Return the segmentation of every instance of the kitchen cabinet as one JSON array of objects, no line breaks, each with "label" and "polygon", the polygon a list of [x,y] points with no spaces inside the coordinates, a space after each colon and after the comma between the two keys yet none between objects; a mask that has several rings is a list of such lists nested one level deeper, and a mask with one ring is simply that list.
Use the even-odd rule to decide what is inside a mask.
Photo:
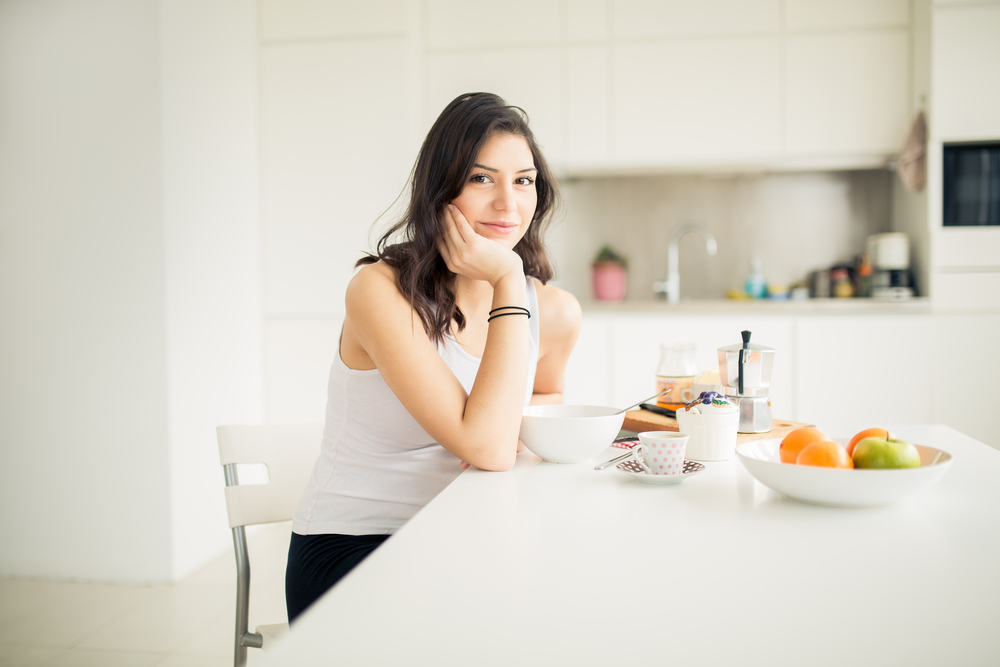
[{"label": "kitchen cabinet", "polygon": [[897,152],[902,147],[909,124],[909,31],[905,28],[876,30],[789,34],[785,41],[784,66],[785,101],[785,146],[789,155],[887,155]]},{"label": "kitchen cabinet", "polygon": [[[538,138],[553,165],[569,173],[778,165],[795,163],[851,165],[858,155],[874,165],[899,142],[907,120],[899,89],[906,80],[905,39],[909,19],[907,2],[856,3],[761,0],[719,0],[662,3],[645,0],[518,0],[504,11],[525,18],[514,31],[480,7],[456,0],[385,0],[363,3],[261,1],[259,7],[262,261],[266,317],[341,316],[342,296],[358,255],[368,247],[372,224],[400,192],[428,125],[454,95],[472,90],[494,90],[527,110]],[[816,90],[817,80],[834,92]]]},{"label": "kitchen cabinet", "polygon": [[996,341],[1000,339],[1000,309],[990,313],[955,313],[936,316],[931,330],[930,365],[933,380],[931,389],[932,419],[927,421],[959,425],[963,432],[1000,450],[1000,428],[998,424],[995,393],[993,383],[1000,373],[1000,363],[996,351]]},{"label": "kitchen cabinet", "polygon": [[785,0],[785,28],[796,30],[810,30],[868,28],[904,25],[910,20],[910,0],[879,0],[875,2],[868,0],[843,0],[836,2],[821,0]]},{"label": "kitchen cabinet", "polygon": [[779,38],[771,36],[736,37],[618,44],[614,48],[614,96],[612,110],[615,159],[625,164],[643,165],[676,164],[742,157],[778,156],[781,143],[780,77],[781,47]]},{"label": "kitchen cabinet", "polygon": [[884,423],[926,423],[932,419],[932,315],[859,315],[836,317],[802,317],[796,321],[795,382],[797,394],[798,420],[812,423],[847,420],[869,423],[874,426]]},{"label": "kitchen cabinet", "polygon": [[611,127],[609,57],[609,47],[605,45],[570,46],[567,50],[566,67],[566,159],[568,164],[598,164],[608,162],[612,154],[611,137]]},{"label": "kitchen cabinet", "polygon": [[561,52],[557,46],[526,46],[514,52],[508,49],[477,50],[473,53],[463,50],[428,54],[426,61],[427,79],[427,92],[425,110],[426,128],[431,124],[445,106],[460,94],[476,91],[488,91],[501,95],[511,104],[519,105],[528,112],[532,128],[549,161],[558,164],[562,159],[562,131],[563,126],[561,89],[557,84],[561,67]]},{"label": "kitchen cabinet", "polygon": [[986,3],[973,3],[938,5],[933,9],[933,37],[935,41],[932,58],[932,69],[934,110],[932,131],[934,135],[948,141],[1000,139],[1000,86],[996,86],[995,75],[1000,59],[1000,2]]},{"label": "kitchen cabinet", "polygon": [[597,314],[584,316],[579,336],[566,369],[563,402],[567,404],[607,406],[615,405],[611,381],[614,370],[612,332],[612,317]]},{"label": "kitchen cabinet", "polygon": [[[561,0],[508,0],[504,3],[501,16],[492,16],[498,8],[490,8],[486,14],[482,5],[461,0],[426,0],[426,31],[427,47],[430,52],[471,49],[490,49],[498,47],[527,47],[558,42],[561,29]],[[524,74],[533,67],[519,56],[508,61],[507,68]],[[472,70],[482,72],[485,68],[474,58],[470,63]]]},{"label": "kitchen cabinet", "polygon": [[899,149],[910,121],[909,2],[898,0],[876,3],[840,3],[832,1],[722,0],[662,3],[645,0],[583,0],[531,3],[531,19],[521,31],[502,30],[499,23],[486,21],[478,8],[455,0],[431,0],[426,6],[426,40],[422,55],[426,84],[422,123],[429,124],[446,101],[464,90],[492,90],[529,111],[539,139],[556,168],[571,174],[617,173],[633,171],[732,168],[839,168],[880,166]]},{"label": "kitchen cabinet", "polygon": [[604,40],[608,35],[608,0],[566,0],[565,4],[566,12],[566,38],[571,43],[586,40]]},{"label": "kitchen cabinet", "polygon": [[747,328],[753,332],[752,342],[777,348],[772,381],[772,402],[779,417],[794,419],[794,400],[792,364],[793,335],[792,320],[786,317],[760,316],[747,317],[729,314],[690,316],[673,316],[656,313],[633,312],[625,314],[584,313],[581,339],[568,364],[565,403],[578,403],[582,397],[605,398],[604,405],[627,405],[656,392],[655,377],[662,343],[691,340],[697,347],[695,354],[699,371],[718,369],[717,352],[719,347],[740,342],[740,331]]},{"label": "kitchen cabinet", "polygon": [[1000,88],[995,83],[993,74],[1000,63],[1000,2],[936,2],[932,14],[932,31],[934,43],[930,58],[933,89],[928,160],[927,220],[930,237],[930,292],[936,304],[953,309],[1000,308],[1000,227],[943,227],[942,158],[943,144],[947,142],[1000,140]]},{"label": "kitchen cabinet", "polygon": [[[767,316],[747,317],[726,314],[711,316],[683,317],[637,314],[616,318],[611,328],[614,345],[614,370],[612,378],[614,405],[627,405],[656,391],[655,379],[661,344],[674,341],[691,341],[697,344],[695,355],[700,371],[718,369],[717,348],[741,342],[740,331],[746,329],[752,331],[752,342],[784,351],[792,350],[792,333],[791,322],[788,318]],[[791,364],[791,358],[778,352],[775,356],[771,396],[775,414],[785,417],[794,412]]]},{"label": "kitchen cabinet", "polygon": [[665,307],[653,305],[644,313],[642,306],[622,306],[619,312],[585,309],[580,340],[568,364],[565,403],[625,405],[654,392],[660,343],[675,341],[695,341],[699,371],[717,368],[717,348],[738,342],[741,329],[753,331],[753,341],[776,349],[771,396],[775,416],[811,423],[845,420],[868,425],[903,423],[949,423],[1000,450],[1000,432],[993,414],[990,392],[978,390],[984,378],[993,378],[999,365],[991,351],[993,341],[1000,337],[1000,312],[956,313],[934,312],[925,307],[887,311],[820,312],[787,308],[785,313],[734,312],[735,307],[720,306],[716,311],[663,313]]},{"label": "kitchen cabinet", "polygon": [[779,0],[704,0],[681,2],[664,2],[660,0],[611,0],[615,38],[623,39],[652,38],[686,38],[710,35],[736,35],[776,31],[780,28],[781,12]]},{"label": "kitchen cabinet", "polygon": [[351,2],[321,1],[258,0],[258,35],[262,42],[297,41],[346,37],[354,39],[367,37],[405,34],[408,26],[408,0],[368,0],[362,3]]},{"label": "kitchen cabinet", "polygon": [[[308,364],[284,357],[277,348],[285,324],[309,340],[324,341],[330,324],[343,316],[343,295],[357,259],[377,235],[371,226],[401,191],[428,126],[448,101],[461,92],[492,89],[526,109],[548,158],[565,173],[623,173],[632,169],[677,170],[803,165],[873,166],[895,149],[908,121],[898,88],[909,72],[899,58],[910,23],[909,2],[896,0],[876,3],[803,0],[719,0],[664,3],[650,0],[520,0],[506,6],[505,14],[523,18],[514,31],[484,8],[455,0],[381,0],[369,3],[260,1],[259,9],[262,283],[267,346],[269,397],[295,384]],[[635,400],[631,386],[650,382],[642,369],[655,368],[660,340],[635,341],[647,349],[637,353],[627,327],[585,322],[580,349],[601,357],[601,370],[571,366],[567,394],[606,404]],[[775,380],[783,416],[796,417],[791,365],[787,382]],[[741,323],[729,321],[719,325],[727,335],[710,345],[736,342]],[[292,406],[271,397],[268,418],[291,413]],[[827,78],[837,95],[822,97],[812,86]],[[794,329],[786,322],[782,334],[774,339],[794,342]],[[883,115],[861,113],[869,105],[891,109]],[[616,360],[615,349],[633,356]]]}]

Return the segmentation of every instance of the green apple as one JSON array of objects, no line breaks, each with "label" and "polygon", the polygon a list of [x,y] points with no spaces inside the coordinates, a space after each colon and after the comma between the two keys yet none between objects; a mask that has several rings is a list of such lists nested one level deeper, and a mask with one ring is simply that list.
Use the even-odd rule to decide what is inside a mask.
[{"label": "green apple", "polygon": [[919,453],[915,446],[906,441],[891,438],[875,437],[867,437],[858,442],[854,450],[852,458],[855,468],[875,468],[879,469],[920,467],[921,463]]}]

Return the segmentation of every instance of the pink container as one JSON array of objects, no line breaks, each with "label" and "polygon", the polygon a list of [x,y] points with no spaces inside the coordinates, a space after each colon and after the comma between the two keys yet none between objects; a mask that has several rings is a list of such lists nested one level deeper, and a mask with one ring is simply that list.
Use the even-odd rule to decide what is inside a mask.
[{"label": "pink container", "polygon": [[593,291],[595,299],[605,301],[620,301],[624,299],[627,291],[627,273],[625,268],[620,265],[609,263],[605,264],[600,263],[594,265],[592,271]]}]

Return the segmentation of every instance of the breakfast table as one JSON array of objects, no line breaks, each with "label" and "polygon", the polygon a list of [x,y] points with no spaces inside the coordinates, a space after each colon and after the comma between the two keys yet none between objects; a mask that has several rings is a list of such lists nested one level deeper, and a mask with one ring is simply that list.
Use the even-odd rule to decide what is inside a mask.
[{"label": "breakfast table", "polygon": [[[1000,451],[942,425],[884,425],[901,438],[947,451],[955,458],[946,475],[929,488],[884,508],[852,509],[810,505],[781,496],[754,479],[738,460],[705,463],[706,469],[677,485],[644,485],[612,466],[597,472],[595,465],[624,452],[614,447],[587,464],[552,464],[525,450],[509,472],[466,471],[296,622],[288,636],[269,654],[271,665],[582,665],[637,664],[718,665],[1000,665]],[[817,425],[833,437],[849,437],[869,424]]]}]

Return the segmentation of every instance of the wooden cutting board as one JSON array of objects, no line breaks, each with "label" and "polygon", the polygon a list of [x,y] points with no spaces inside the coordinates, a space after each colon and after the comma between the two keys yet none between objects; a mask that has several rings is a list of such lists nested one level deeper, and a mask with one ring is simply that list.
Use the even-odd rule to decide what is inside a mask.
[{"label": "wooden cutting board", "polygon": [[[679,427],[675,418],[668,417],[644,410],[626,411],[626,415],[621,429],[639,432],[656,430],[679,431]],[[774,419],[771,432],[756,434],[737,434],[737,444],[752,440],[771,438],[782,438],[791,431],[798,428],[812,425],[778,419]]]}]

